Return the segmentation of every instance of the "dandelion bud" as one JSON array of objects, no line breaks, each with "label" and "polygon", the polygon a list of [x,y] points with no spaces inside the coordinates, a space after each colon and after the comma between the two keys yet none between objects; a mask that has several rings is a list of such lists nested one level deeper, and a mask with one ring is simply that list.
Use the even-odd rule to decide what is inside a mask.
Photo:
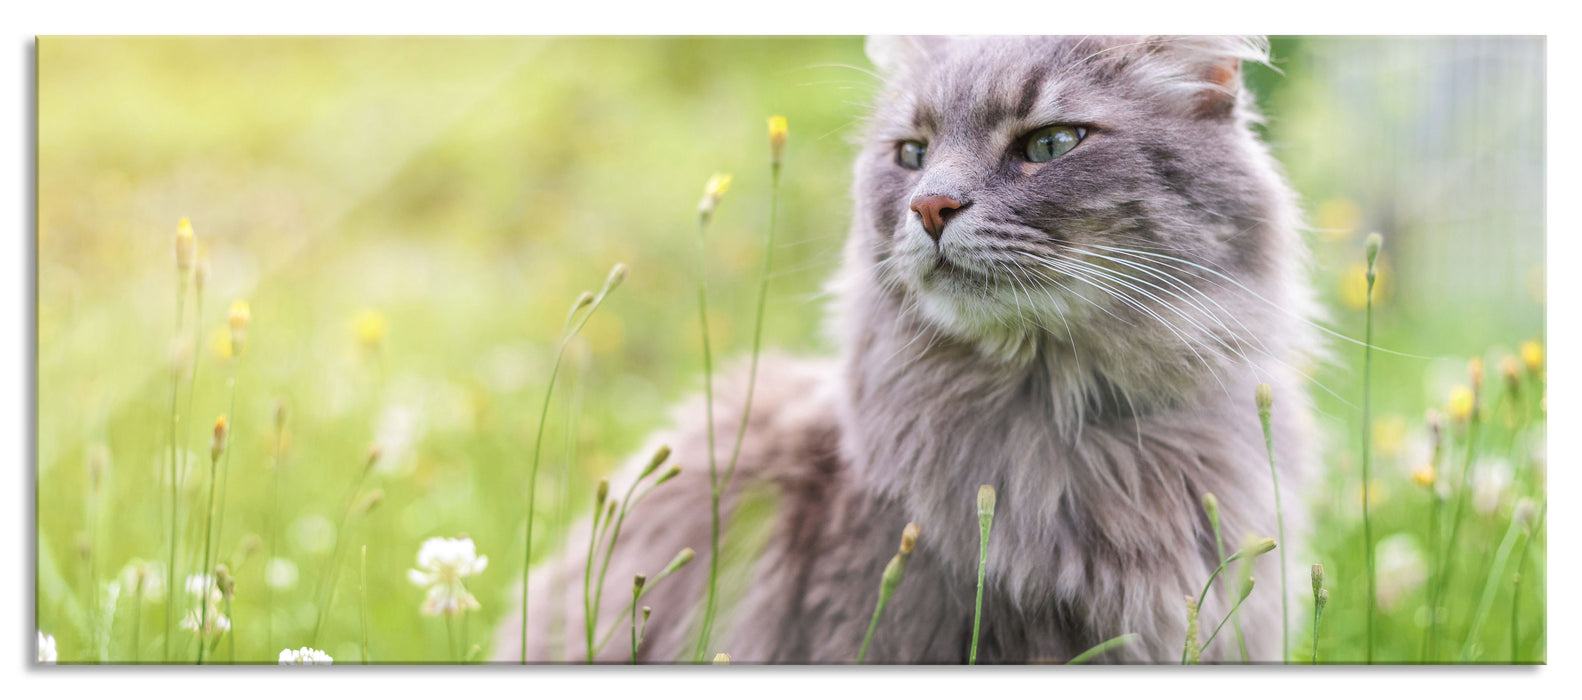
[{"label": "dandelion bud", "polygon": [[356,516],[360,516],[364,515],[379,505],[383,500],[385,495],[382,489],[376,488],[371,491],[363,495],[353,507],[352,514]]},{"label": "dandelion bud", "polygon": [[786,118],[780,115],[775,115],[768,118],[768,132],[771,149],[771,165],[774,170],[778,171],[783,161],[783,152],[788,139],[788,124]]},{"label": "dandelion bud", "polygon": [[223,597],[227,599],[234,599],[234,589],[235,583],[234,579],[231,575],[228,567],[224,564],[218,564],[214,570],[215,584]]},{"label": "dandelion bud", "polygon": [[659,479],[655,482],[655,486],[666,482],[674,478],[680,474],[682,470],[681,466],[675,465],[661,475]]},{"label": "dandelion bud", "polygon": [[1253,590],[1255,581],[1253,576],[1249,575],[1242,579],[1238,595],[1240,599],[1246,599]]},{"label": "dandelion bud", "polygon": [[1323,565],[1319,563],[1314,563],[1311,568],[1311,582],[1314,595],[1317,596],[1323,585],[1325,573]]},{"label": "dandelion bud", "polygon": [[252,555],[262,548],[262,540],[260,536],[255,533],[249,533],[243,537],[238,546],[238,551],[236,561],[236,565],[239,569],[249,558]]},{"label": "dandelion bud", "polygon": [[273,414],[274,425],[277,433],[284,430],[288,416],[289,411],[289,407],[285,399],[281,398],[275,402]]},{"label": "dandelion bud", "polygon": [[980,486],[977,497],[977,507],[980,520],[992,517],[995,509],[996,501],[996,491],[992,486],[985,484]]},{"label": "dandelion bud", "polygon": [[730,174],[715,174],[706,182],[704,195],[698,206],[700,220],[705,224],[709,221],[723,196],[728,191],[732,178]]},{"label": "dandelion bud", "polygon": [[1422,488],[1431,489],[1434,484],[1436,476],[1435,471],[1431,465],[1423,465],[1412,471],[1410,475],[1411,480],[1417,485]]},{"label": "dandelion bud", "polygon": [[230,355],[234,358],[243,356],[247,339],[247,330],[250,323],[250,309],[246,302],[238,300],[231,305],[228,316],[232,351]]},{"label": "dandelion bud", "polygon": [[1535,340],[1529,340],[1522,343],[1519,350],[1522,360],[1528,372],[1536,374],[1542,369],[1544,361],[1544,347]]},{"label": "dandelion bud", "polygon": [[633,594],[634,598],[640,596],[646,583],[646,576],[642,574],[638,574],[634,576]]},{"label": "dandelion bud", "polygon": [[1260,416],[1266,417],[1271,413],[1272,403],[1272,389],[1270,385],[1266,383],[1262,383],[1257,386],[1255,394],[1256,402]]},{"label": "dandelion bud", "polygon": [[595,499],[596,506],[595,513],[602,509],[607,498],[610,488],[609,478],[602,478],[599,483],[596,490]]},{"label": "dandelion bud", "polygon": [[1202,504],[1205,511],[1211,522],[1215,524],[1219,523],[1219,505],[1216,497],[1213,493],[1209,492],[1203,495],[1202,500]]},{"label": "dandelion bud", "polygon": [[1447,406],[1447,412],[1453,420],[1459,423],[1465,423],[1471,418],[1475,405],[1475,398],[1473,392],[1464,385],[1457,385],[1451,389]]},{"label": "dandelion bud", "polygon": [[665,566],[660,575],[663,576],[673,572],[679,569],[692,561],[695,556],[695,551],[691,548],[684,548]]},{"label": "dandelion bud", "polygon": [[1382,236],[1377,233],[1370,233],[1365,242],[1366,258],[1371,275],[1382,244]]},{"label": "dandelion bud", "polygon": [[915,547],[917,539],[920,533],[920,527],[915,523],[909,523],[903,530],[902,536],[898,552],[903,555],[910,555]]},{"label": "dandelion bud", "polygon": [[611,268],[603,287],[603,293],[607,293],[611,291],[621,284],[627,278],[629,271],[628,266],[623,263],[617,263]]},{"label": "dandelion bud", "polygon": [[213,435],[211,443],[211,461],[217,461],[227,446],[228,429],[227,416],[221,415],[216,420],[213,427]]},{"label": "dandelion bud", "polygon": [[652,612],[652,608],[649,606],[642,606],[642,621],[645,627],[647,623]]},{"label": "dandelion bud", "polygon": [[1536,519],[1536,505],[1531,499],[1523,498],[1517,504],[1514,510],[1513,516],[1513,520],[1524,529],[1530,528]]},{"label": "dandelion bud", "polygon": [[603,522],[610,522],[616,512],[618,503],[614,499],[608,502],[606,509]]},{"label": "dandelion bud", "polygon": [[1276,542],[1273,538],[1263,537],[1265,538],[1254,539],[1250,538],[1241,551],[1236,556],[1240,558],[1248,559],[1255,558],[1271,551],[1276,548]]},{"label": "dandelion bud", "polygon": [[378,443],[372,443],[369,448],[366,456],[364,470],[365,474],[372,469],[380,460],[382,456],[382,446]]},{"label": "dandelion bud", "polygon": [[183,217],[179,220],[174,246],[176,264],[178,271],[184,275],[190,271],[193,266],[196,248],[195,234],[189,218]]},{"label": "dandelion bud", "polygon": [[1320,588],[1315,596],[1315,615],[1320,616],[1329,599],[1329,592],[1325,589]]},{"label": "dandelion bud", "polygon": [[373,352],[378,350],[382,345],[388,330],[388,323],[385,316],[379,311],[375,309],[364,309],[353,320],[352,326],[354,335],[359,346],[365,352]]},{"label": "dandelion bud", "polygon": [[730,665],[731,661],[731,656],[727,653],[722,652],[715,655],[712,662],[715,665]]},{"label": "dandelion bud", "polygon": [[1522,364],[1514,356],[1506,355],[1500,362],[1500,371],[1509,392],[1513,395],[1519,395]]},{"label": "dandelion bud", "polygon": [[591,304],[595,297],[591,291],[584,290],[579,295],[572,307],[568,315],[572,315]]},{"label": "dandelion bud", "polygon": [[89,448],[87,462],[88,479],[91,493],[96,496],[100,490],[109,465],[110,455],[107,447],[101,444],[96,444]]},{"label": "dandelion bud", "polygon": [[644,478],[651,474],[668,459],[671,453],[670,447],[666,445],[661,445],[652,456],[649,463],[641,473],[639,478]]}]

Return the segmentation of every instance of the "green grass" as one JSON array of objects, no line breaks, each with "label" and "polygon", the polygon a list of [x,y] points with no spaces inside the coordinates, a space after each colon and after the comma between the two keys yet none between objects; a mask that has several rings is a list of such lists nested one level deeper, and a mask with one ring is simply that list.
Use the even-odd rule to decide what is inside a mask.
[{"label": "green grass", "polygon": [[[221,412],[233,417],[214,558],[236,577],[231,630],[218,655],[273,664],[281,649],[317,645],[343,663],[486,659],[494,630],[520,599],[528,461],[566,308],[618,261],[632,273],[573,344],[577,410],[549,409],[544,450],[531,555],[537,561],[560,549],[565,520],[586,514],[596,483],[667,420],[672,404],[702,387],[692,220],[698,185],[713,171],[738,175],[709,232],[709,339],[721,367],[746,359],[752,344],[770,187],[762,119],[784,113],[792,123],[762,345],[803,353],[831,352],[819,331],[827,299],[821,291],[848,227],[851,139],[871,82],[860,71],[827,64],[867,65],[857,39],[205,40],[44,38],[39,45],[37,620],[66,661],[164,659],[166,604],[126,580],[112,616],[105,589],[135,558],[166,574],[172,401],[183,414],[173,440],[185,450],[174,599],[185,600],[184,576],[199,569],[209,472],[203,432]],[[1404,439],[1374,432],[1371,526],[1376,542],[1404,533],[1425,549],[1436,504],[1408,475],[1425,408],[1440,409],[1474,354],[1491,367],[1544,330],[1544,306],[1521,291],[1447,304],[1389,276],[1414,264],[1392,231],[1373,343],[1435,360],[1374,353],[1372,407],[1375,426],[1404,426]],[[1544,503],[1542,377],[1525,372],[1514,400],[1496,376],[1486,380],[1476,461],[1507,460],[1513,484],[1491,511],[1463,507],[1456,558],[1421,556],[1453,565],[1438,622],[1438,659],[1543,661],[1546,647],[1545,530],[1517,531],[1501,576],[1489,572],[1521,496]],[[1366,592],[1357,441],[1333,439],[1317,478],[1302,491],[1330,595],[1316,640],[1293,602],[1291,658],[1335,663],[1364,660]],[[483,607],[451,625],[419,614],[424,592],[405,578],[425,538],[467,534],[491,563],[466,585]],[[1401,588],[1374,619],[1377,661],[1423,661],[1428,585],[1379,561],[1379,592]],[[177,312],[172,242],[180,216],[190,216],[210,271],[200,305],[188,291],[186,332],[198,318],[194,366],[173,385],[167,362]],[[1303,164],[1335,146],[1304,141],[1296,115],[1323,97],[1301,61],[1269,84],[1269,138],[1282,162]],[[1363,247],[1356,233],[1314,235],[1315,284],[1338,332],[1361,339],[1364,319],[1339,292]],[[1318,429],[1330,436],[1362,435],[1356,346],[1337,344],[1336,359],[1317,370]],[[227,362],[218,353],[232,300],[249,301],[252,317],[232,410]],[[1455,487],[1467,452],[1468,430],[1447,419],[1440,480]],[[1347,194],[1345,179],[1295,166],[1295,189],[1320,202]],[[723,568],[751,550],[747,525],[726,529]],[[379,508],[343,521],[349,499],[376,488],[385,494]],[[273,588],[264,575],[271,556],[296,567],[295,582]],[[195,643],[173,624],[172,657],[197,659]],[[93,455],[102,455],[102,487],[90,498]],[[1428,255],[1453,256],[1457,241],[1436,238]],[[627,633],[632,611],[600,626]],[[1533,231],[1486,230],[1479,236],[1533,236]],[[279,400],[291,407],[288,421],[272,422]],[[363,482],[370,445],[382,451]],[[741,597],[722,574],[722,599]],[[264,545],[243,557],[249,535]]]}]

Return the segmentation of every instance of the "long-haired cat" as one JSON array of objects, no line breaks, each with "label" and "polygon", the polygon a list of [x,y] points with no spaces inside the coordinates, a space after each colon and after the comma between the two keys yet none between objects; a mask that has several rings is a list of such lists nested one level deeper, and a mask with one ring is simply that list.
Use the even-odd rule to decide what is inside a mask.
[{"label": "long-haired cat", "polygon": [[[1285,548],[1299,554],[1305,520],[1297,488],[1312,457],[1307,400],[1298,370],[1310,346],[1304,312],[1308,305],[1293,196],[1251,126],[1258,118],[1241,77],[1241,62],[1267,56],[1261,40],[1208,37],[873,38],[867,51],[884,77],[855,167],[855,214],[835,286],[838,362],[765,359],[738,472],[725,501],[727,516],[744,493],[768,493],[777,506],[762,547],[734,554],[750,562],[706,652],[728,651],[736,662],[843,663],[854,661],[877,599],[880,576],[909,521],[923,532],[904,577],[878,627],[868,659],[888,663],[965,663],[970,651],[979,542],[975,497],[980,483],[997,488],[998,504],[989,549],[978,660],[992,663],[1061,661],[1125,632],[1139,637],[1101,656],[1110,662],[1179,662],[1187,632],[1187,597],[1196,598],[1220,558],[1201,497],[1217,495],[1228,553],[1250,535],[1276,535],[1275,495],[1254,398],[1256,384],[1272,384],[1274,443],[1283,491]],[[634,572],[656,573],[683,546],[699,557],[643,598],[653,610],[639,659],[656,663],[690,659],[708,577],[709,489],[702,404],[683,406],[676,429],[653,440],[670,445],[685,474],[655,491],[626,522],[608,580],[600,627],[622,616]],[[583,659],[582,552],[571,546],[532,578],[529,660]],[[1282,630],[1278,558],[1259,558],[1252,595],[1239,610],[1242,639],[1252,661],[1279,661]],[[728,456],[745,395],[745,375],[723,377],[715,397],[717,455]],[[1202,612],[1205,630],[1225,617],[1238,581],[1215,586]],[[1201,657],[1207,661],[1239,660],[1240,644],[1228,625]],[[497,659],[518,659],[520,628],[513,622],[500,632]],[[624,634],[597,658],[626,660],[631,647]]]}]

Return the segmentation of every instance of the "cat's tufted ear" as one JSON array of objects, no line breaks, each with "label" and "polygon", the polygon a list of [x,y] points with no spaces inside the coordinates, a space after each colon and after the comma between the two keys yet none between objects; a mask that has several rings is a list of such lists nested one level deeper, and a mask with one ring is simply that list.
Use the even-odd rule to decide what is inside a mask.
[{"label": "cat's tufted ear", "polygon": [[1175,99],[1189,115],[1204,118],[1225,119],[1233,117],[1243,88],[1242,65],[1243,61],[1268,62],[1268,42],[1262,37],[1218,36],[1160,36],[1143,39],[1130,54],[1133,72],[1157,94]]},{"label": "cat's tufted ear", "polygon": [[926,63],[941,47],[946,38],[934,36],[871,35],[865,40],[865,51],[868,58],[881,73],[888,77],[900,75]]}]

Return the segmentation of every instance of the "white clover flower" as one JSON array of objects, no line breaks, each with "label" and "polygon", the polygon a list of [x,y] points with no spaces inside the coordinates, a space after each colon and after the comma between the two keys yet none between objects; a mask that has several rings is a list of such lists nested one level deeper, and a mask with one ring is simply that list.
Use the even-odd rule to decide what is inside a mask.
[{"label": "white clover flower", "polygon": [[179,626],[199,636],[200,627],[204,628],[202,637],[215,637],[230,630],[230,620],[211,605],[207,615],[207,619],[203,618],[200,611],[195,610],[189,611]]},{"label": "white clover flower", "polygon": [[37,663],[42,664],[56,664],[58,659],[55,639],[53,636],[37,631]]},{"label": "white clover flower", "polygon": [[444,614],[451,615],[480,607],[479,603],[465,588],[461,579],[481,573],[487,565],[487,556],[477,556],[474,542],[469,538],[464,537],[459,539],[441,538],[430,538],[423,543],[417,557],[418,569],[408,570],[409,579],[416,585],[429,588],[427,596],[421,611],[428,615]]},{"label": "white clover flower", "polygon": [[186,590],[189,595],[200,599],[196,604],[199,609],[189,610],[180,626],[199,636],[207,638],[222,634],[230,629],[230,621],[221,611],[220,606],[223,596],[214,576],[205,574],[195,574],[188,577],[186,581]]},{"label": "white clover flower", "polygon": [[142,599],[146,601],[156,601],[164,599],[164,586],[163,565],[157,561],[146,561],[139,559],[133,559],[126,564],[119,576],[122,588],[135,593],[140,590]]},{"label": "white clover flower", "polygon": [[1480,514],[1489,515],[1498,509],[1512,483],[1512,468],[1505,459],[1493,459],[1476,465],[1471,477],[1472,485],[1472,502],[1474,507]]},{"label": "white clover flower", "polygon": [[294,587],[298,580],[298,567],[289,560],[281,558],[274,558],[269,561],[265,569],[265,578],[267,585],[276,590],[286,590]]},{"label": "white clover flower", "polygon": [[297,650],[287,649],[280,651],[278,665],[333,665],[333,659],[326,652],[308,647],[303,647]]},{"label": "white clover flower", "polygon": [[1376,562],[1378,574],[1378,585],[1376,596],[1380,607],[1387,610],[1394,607],[1400,600],[1423,584],[1427,576],[1427,570],[1422,552],[1413,537],[1405,532],[1381,539],[1376,546]]}]

